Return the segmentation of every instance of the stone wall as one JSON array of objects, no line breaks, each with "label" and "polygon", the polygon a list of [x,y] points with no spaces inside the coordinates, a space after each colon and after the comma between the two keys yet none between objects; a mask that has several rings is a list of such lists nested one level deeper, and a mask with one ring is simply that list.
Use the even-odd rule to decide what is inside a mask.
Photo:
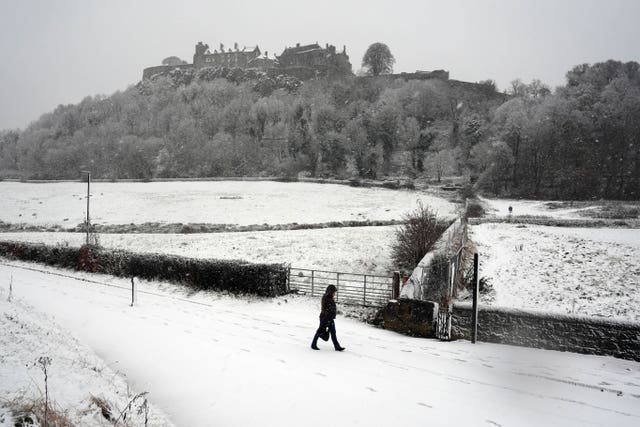
[{"label": "stone wall", "polygon": [[378,313],[373,323],[385,329],[392,330],[407,335],[427,338],[435,336],[436,325],[438,310],[438,304],[433,302],[407,299],[402,299],[398,300],[392,300],[383,308]]},{"label": "stone wall", "polygon": [[174,66],[166,65],[155,66],[146,68],[143,71],[143,80],[148,79],[154,75],[166,73],[174,69],[180,69],[182,70],[194,68],[193,64],[186,64],[182,65],[178,65]]},{"label": "stone wall", "polygon": [[[515,345],[537,348],[609,356],[632,360],[640,361],[640,323],[616,320],[503,308],[480,306],[478,318],[478,341]],[[471,313],[471,305],[467,303],[456,303],[453,310],[452,327],[452,337],[470,339]]]}]

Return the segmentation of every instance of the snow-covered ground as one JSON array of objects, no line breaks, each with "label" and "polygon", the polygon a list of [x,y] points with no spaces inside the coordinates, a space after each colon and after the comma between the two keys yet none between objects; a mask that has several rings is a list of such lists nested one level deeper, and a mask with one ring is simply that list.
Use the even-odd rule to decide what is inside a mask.
[{"label": "snow-covered ground", "polygon": [[[393,226],[384,227],[355,227],[305,230],[219,233],[201,234],[99,234],[100,245],[109,248],[126,249],[135,252],[149,252],[164,253],[197,258],[228,259],[242,259],[250,262],[281,263],[289,263],[295,267],[333,271],[387,275],[391,269],[391,245],[395,239],[394,233],[397,227]],[[81,246],[85,241],[85,235],[80,233],[1,233],[0,240],[10,240],[45,243],[50,245],[67,243],[72,246]]]},{"label": "snow-covered ground", "polygon": [[[147,222],[233,224],[243,225],[258,224],[314,223],[355,220],[400,220],[407,212],[415,210],[418,199],[442,216],[455,215],[455,205],[439,197],[416,191],[353,187],[331,184],[227,181],[202,182],[96,183],[91,184],[91,216],[93,224],[139,224]],[[2,203],[0,222],[74,226],[84,222],[86,210],[86,183],[74,182],[30,183],[0,182],[0,199]]]},{"label": "snow-covered ground", "polygon": [[[47,384],[51,406],[63,412],[79,426],[111,426],[93,398],[103,400],[111,410],[112,419],[118,418],[139,391],[130,390],[125,373],[119,371],[117,362],[107,365],[91,348],[81,343],[71,334],[57,325],[49,315],[33,310],[22,297],[10,298],[8,289],[0,285],[0,426],[14,427],[9,412],[39,399],[44,400],[45,383],[42,365],[37,362],[40,357],[47,357],[51,360],[47,368],[48,379]],[[169,426],[174,424],[152,403],[149,407],[149,426]],[[134,419],[136,425],[143,425],[144,414],[137,414],[143,403],[143,399],[136,399],[131,409],[125,412],[130,425]]]},{"label": "snow-covered ground", "polygon": [[487,224],[470,226],[470,238],[476,244],[480,257],[480,277],[489,278],[496,293],[483,296],[484,302],[507,307],[542,309],[564,313],[572,313],[591,316],[616,317],[640,321],[640,229],[572,228],[508,224]]},{"label": "snow-covered ground", "polygon": [[[596,205],[586,207],[582,206],[578,207],[565,207],[552,209],[549,205],[555,203],[550,201],[530,200],[500,199],[479,198],[486,207],[486,212],[487,216],[506,217],[510,215],[517,216],[540,216],[551,217],[561,219],[586,219],[581,213],[587,210],[594,209]],[[510,206],[512,210],[510,214],[509,210]]]},{"label": "snow-covered ground", "polygon": [[[207,292],[188,296],[164,284],[141,282],[137,303],[131,308],[127,279],[80,274],[16,262],[0,265],[1,317],[18,316],[18,321],[31,323],[45,331],[55,322],[69,333],[40,334],[43,340],[29,339],[29,352],[21,349],[24,343],[9,336],[6,328],[0,329],[0,401],[27,384],[15,378],[14,370],[21,369],[13,357],[24,358],[30,364],[35,357],[50,354],[52,376],[64,355],[54,352],[62,339],[72,348],[80,348],[77,361],[86,358],[85,344],[103,359],[103,365],[91,359],[90,366],[109,366],[126,376],[134,390],[148,391],[150,401],[166,412],[175,425],[272,426],[362,425],[367,426],[481,425],[502,426],[636,426],[640,424],[640,363],[617,359],[479,343],[457,342],[449,343],[403,336],[339,316],[336,321],[340,342],[348,349],[340,354],[321,341],[321,352],[308,349],[317,325],[318,301],[292,296],[269,299],[242,299]],[[80,382],[74,375],[52,381],[50,391],[55,400],[64,401],[59,392]],[[6,302],[10,275],[13,279],[13,303]],[[25,269],[22,266],[65,275],[63,277]],[[102,368],[95,375],[104,379],[112,375]],[[79,281],[80,277],[99,281],[112,286]],[[112,390],[105,384],[103,393]]]}]

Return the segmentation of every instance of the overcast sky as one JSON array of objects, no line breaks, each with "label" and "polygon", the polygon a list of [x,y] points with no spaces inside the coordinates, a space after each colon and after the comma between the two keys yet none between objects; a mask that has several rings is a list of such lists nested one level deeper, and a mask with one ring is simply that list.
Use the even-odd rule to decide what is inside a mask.
[{"label": "overcast sky", "polygon": [[395,72],[440,69],[449,70],[451,78],[473,82],[492,78],[502,90],[516,77],[528,82],[536,77],[553,87],[564,83],[564,74],[576,64],[600,62],[608,59],[640,61],[640,0],[403,0],[381,1],[207,0],[0,0],[0,128],[22,128],[59,104],[77,103],[87,95],[112,94],[140,81],[144,67],[160,64],[163,58],[174,55],[192,63],[195,44],[200,40],[212,46],[257,45],[264,51],[280,54],[285,46],[318,42],[334,44],[341,50],[345,44],[355,73],[361,66],[361,59],[367,47],[374,42],[386,42],[396,59]]}]

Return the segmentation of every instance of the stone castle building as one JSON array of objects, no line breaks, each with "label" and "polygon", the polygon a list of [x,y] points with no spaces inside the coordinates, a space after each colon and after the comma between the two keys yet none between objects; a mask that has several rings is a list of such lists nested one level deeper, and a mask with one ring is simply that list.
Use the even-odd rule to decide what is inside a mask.
[{"label": "stone castle building", "polygon": [[344,45],[342,52],[337,52],[335,46],[326,44],[324,48],[317,43],[302,46],[298,43],[295,47],[286,47],[280,56],[274,55],[271,59],[267,52],[262,53],[258,46],[240,48],[236,42],[233,48],[227,48],[222,44],[212,52],[207,44],[198,41],[195,47],[195,53],[193,57],[193,63],[175,66],[165,65],[146,68],[143,72],[143,79],[147,79],[156,74],[166,72],[176,68],[185,69],[193,68],[216,67],[239,68],[249,70],[262,71],[272,75],[282,74],[294,76],[304,80],[319,76],[335,76],[352,74],[352,67]]}]

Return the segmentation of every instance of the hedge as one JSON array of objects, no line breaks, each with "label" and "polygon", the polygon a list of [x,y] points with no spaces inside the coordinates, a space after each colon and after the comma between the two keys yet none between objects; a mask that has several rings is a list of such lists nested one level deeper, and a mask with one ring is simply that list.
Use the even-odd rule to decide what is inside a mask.
[{"label": "hedge", "polygon": [[236,293],[245,293],[270,297],[285,294],[287,290],[288,267],[283,264],[256,264],[235,260],[220,260],[198,259],[170,255],[134,253],[122,250],[110,250],[89,246],[79,248],[8,241],[0,241],[0,255],[9,258],[37,262],[64,268],[128,277],[137,277],[149,280],[163,280],[188,286],[200,290],[224,290]]}]

